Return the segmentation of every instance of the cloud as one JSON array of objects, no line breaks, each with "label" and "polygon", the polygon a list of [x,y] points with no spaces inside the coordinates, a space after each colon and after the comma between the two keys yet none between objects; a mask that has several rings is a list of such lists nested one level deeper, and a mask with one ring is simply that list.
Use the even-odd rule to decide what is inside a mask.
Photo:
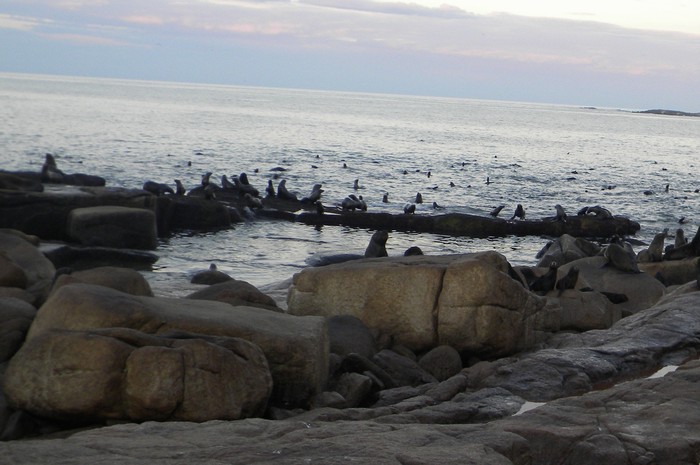
[{"label": "cloud", "polygon": [[33,29],[38,25],[42,23],[42,20],[36,18],[30,17],[21,16],[4,14],[0,14],[0,29],[12,29],[22,31],[29,31]]}]

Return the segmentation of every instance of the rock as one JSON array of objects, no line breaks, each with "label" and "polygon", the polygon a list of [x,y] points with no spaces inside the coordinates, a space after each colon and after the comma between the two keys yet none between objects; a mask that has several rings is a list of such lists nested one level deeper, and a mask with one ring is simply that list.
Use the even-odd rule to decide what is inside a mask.
[{"label": "rock", "polygon": [[32,305],[20,299],[8,297],[0,297],[0,364],[10,359],[23,343],[26,334],[30,326],[36,315],[37,311]]},{"label": "rock", "polygon": [[387,373],[393,379],[395,386],[415,386],[429,383],[438,382],[433,376],[422,368],[414,361],[391,350],[386,349],[379,352],[372,358],[373,362]]},{"label": "rock", "polygon": [[596,291],[623,294],[628,297],[628,301],[615,306],[622,311],[624,316],[652,306],[665,294],[665,286],[646,273],[632,273],[620,271],[613,267],[606,265],[607,261],[604,257],[599,256],[576,260],[560,267],[559,274],[566,274],[571,266],[579,268],[579,280],[583,280],[589,286]]},{"label": "rock", "polygon": [[327,322],[329,338],[330,348],[331,353],[337,354],[343,356],[347,355],[351,353],[356,353],[366,358],[371,359],[375,354],[377,350],[376,343],[372,334],[363,322],[354,316],[346,315],[327,316]]},{"label": "rock", "polygon": [[48,292],[55,273],[55,269],[51,262],[42,254],[36,246],[24,239],[19,235],[0,232],[0,250],[5,258],[11,262],[13,266],[22,270],[26,278],[26,282],[25,289],[34,295],[38,300],[43,301]]},{"label": "rock", "polygon": [[170,420],[201,421],[216,419],[229,420],[261,415],[264,411],[272,388],[272,381],[264,354],[257,346],[241,339],[182,334],[173,337],[148,335],[139,331],[122,327],[86,331],[47,331],[30,339],[12,359],[5,374],[4,390],[12,406],[47,418],[86,419]]},{"label": "rock", "polygon": [[605,329],[611,326],[622,317],[622,313],[618,306],[611,303],[609,299],[597,292],[583,292],[576,290],[567,290],[557,297],[553,297],[561,308],[560,313],[560,326],[561,330],[565,330],[586,331],[594,329]]},{"label": "rock", "polygon": [[151,334],[158,334],[172,330],[180,330],[198,334],[243,338],[261,347],[267,358],[274,381],[273,401],[281,404],[302,405],[318,392],[322,392],[326,382],[328,363],[328,339],[325,319],[317,317],[300,317],[249,307],[234,307],[225,303],[202,300],[134,296],[104,287],[85,284],[71,284],[59,288],[44,304],[28,333],[27,341],[46,331],[58,329],[85,330],[116,327],[132,328]]},{"label": "rock", "polygon": [[74,269],[82,269],[95,268],[103,266],[115,266],[145,270],[150,270],[152,265],[158,260],[158,256],[154,253],[142,250],[127,249],[108,247],[64,245],[42,249],[46,257],[53,263],[56,268],[68,267]]},{"label": "rock", "polygon": [[23,301],[28,303],[35,307],[36,307],[38,300],[36,296],[29,292],[23,289],[16,288],[0,287],[0,298],[16,298]]},{"label": "rock", "polygon": [[315,396],[312,402],[312,409],[318,409],[327,407],[334,408],[344,408],[348,405],[345,399],[340,393],[332,391],[325,391]]},{"label": "rock", "polygon": [[69,238],[81,244],[89,246],[102,246],[120,248],[147,249],[155,249],[157,245],[157,239],[156,218],[154,212],[150,210],[116,206],[101,206],[97,207],[78,208],[71,211],[68,217],[67,229]]},{"label": "rock", "polygon": [[8,258],[4,252],[0,250],[0,287],[14,287],[23,289],[27,287],[27,278],[23,270]]},{"label": "rock", "polygon": [[106,266],[79,271],[76,271],[58,276],[51,291],[54,292],[62,286],[69,284],[81,283],[98,285],[108,287],[123,292],[134,295],[143,296],[153,296],[153,293],[148,282],[141,273],[132,269],[116,267]]},{"label": "rock", "polygon": [[459,373],[462,368],[462,363],[460,355],[452,346],[442,345],[431,350],[422,356],[418,363],[422,369],[429,373],[439,381],[443,381]]},{"label": "rock", "polygon": [[11,173],[3,171],[0,171],[0,189],[7,190],[13,190],[37,192],[43,192],[43,186],[39,179],[21,175],[18,173]]},{"label": "rock", "polygon": [[532,346],[537,342],[536,331],[541,328],[539,316],[544,308],[546,301],[528,291],[508,274],[509,264],[503,256],[493,251],[464,257],[447,267],[439,297],[436,315],[439,343],[443,345],[449,345],[461,352],[465,351],[492,357],[506,354]]},{"label": "rock", "polygon": [[243,306],[263,308],[269,310],[281,312],[274,299],[261,292],[254,285],[244,281],[231,278],[217,284],[212,284],[187,296],[188,299],[209,300],[224,302],[234,306]]},{"label": "rock", "polygon": [[300,315],[351,315],[358,318],[373,331],[389,336],[395,344],[404,345],[415,352],[428,350],[439,344],[451,345],[459,351],[468,350],[496,355],[528,346],[535,342],[537,330],[542,329],[546,318],[539,314],[546,301],[525,290],[520,283],[509,276],[509,264],[503,256],[494,252],[464,255],[389,257],[378,259],[363,259],[317,268],[307,268],[296,274],[289,291],[288,306],[290,313]]},{"label": "rock", "polygon": [[344,398],[346,407],[357,407],[363,405],[372,390],[373,383],[370,377],[357,373],[344,373],[339,378],[335,384],[334,389]]}]

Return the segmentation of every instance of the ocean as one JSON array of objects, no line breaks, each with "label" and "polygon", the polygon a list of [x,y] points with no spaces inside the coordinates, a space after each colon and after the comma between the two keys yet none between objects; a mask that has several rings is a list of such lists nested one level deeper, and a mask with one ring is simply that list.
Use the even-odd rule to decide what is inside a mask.
[{"label": "ocean", "polygon": [[[287,189],[307,196],[314,183],[322,183],[324,205],[338,204],[351,192],[363,196],[370,211],[399,212],[420,193],[425,201],[416,208],[419,215],[453,212],[487,215],[496,205],[506,205],[500,216],[511,216],[518,202],[524,206],[528,218],[553,217],[555,204],[561,204],[570,215],[587,205],[599,205],[642,224],[636,238],[647,242],[664,227],[674,232],[683,216],[686,237],[692,237],[700,224],[697,167],[700,162],[700,118],[635,113],[621,109],[445,98],[100,79],[0,73],[0,163],[3,170],[40,170],[46,152],[54,154],[59,168],[66,173],[86,173],[105,177],[109,186],[140,188],[146,179],[173,185],[177,177],[189,188],[199,185],[203,172],[212,171],[212,181],[244,172],[261,192],[276,173],[287,180]],[[161,241],[156,252],[159,258],[152,271],[143,271],[155,290],[181,296],[190,291],[189,276],[215,262],[220,270],[258,286],[285,280],[303,268],[310,257],[338,253],[363,253],[373,230],[327,226],[320,228],[290,222],[256,219],[223,231],[200,233],[182,232]],[[535,255],[548,239],[541,237],[500,237],[481,239],[417,233],[389,232],[388,255],[401,255],[409,246],[418,246],[427,254],[447,254],[494,250],[504,254],[513,265],[535,265]],[[445,208],[433,210],[433,201]],[[357,178],[360,190],[352,188]],[[381,202],[385,192],[390,202]]]}]

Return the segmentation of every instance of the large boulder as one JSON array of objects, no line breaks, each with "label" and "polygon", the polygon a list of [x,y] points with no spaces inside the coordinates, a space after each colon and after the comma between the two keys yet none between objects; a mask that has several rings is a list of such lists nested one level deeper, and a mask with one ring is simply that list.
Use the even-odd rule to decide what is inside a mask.
[{"label": "large boulder", "polygon": [[48,292],[56,270],[52,263],[43,255],[35,245],[20,234],[16,234],[9,232],[0,232],[0,258],[6,265],[3,272],[8,274],[4,279],[10,279],[4,284],[0,284],[0,286],[16,287],[23,288],[35,295],[38,299],[43,301]]},{"label": "large boulder", "polygon": [[155,249],[158,244],[155,213],[151,210],[118,206],[99,206],[97,207],[77,208],[71,211],[68,217],[68,234],[69,238],[83,245],[141,249]]},{"label": "large boulder", "polygon": [[264,354],[256,345],[238,338],[200,336],[191,334],[152,336],[132,329],[108,328],[83,331],[46,331],[30,339],[12,359],[5,374],[4,390],[12,406],[39,416],[67,420],[125,419],[137,421],[164,420],[204,421],[215,419],[230,420],[263,415],[272,387],[272,380]]},{"label": "large boulder", "polygon": [[328,363],[328,339],[325,319],[318,317],[300,317],[243,306],[233,307],[226,303],[202,300],[134,296],[101,286],[85,284],[70,284],[57,289],[41,308],[27,336],[28,341],[47,331],[59,329],[86,330],[115,327],[132,328],[150,334],[159,334],[174,330],[217,336],[237,337],[248,340],[262,348],[268,361],[274,382],[273,400],[281,404],[302,405],[325,386]]},{"label": "large boulder", "polygon": [[32,322],[36,315],[37,311],[31,304],[17,298],[9,297],[0,297],[0,364],[10,359],[20,347],[24,341],[27,332]]},{"label": "large boulder", "polygon": [[677,285],[681,285],[697,279],[700,274],[700,257],[694,257],[678,260],[665,260],[658,262],[653,262],[639,263],[638,265],[641,271],[656,278],[666,286]]},{"label": "large boulder", "polygon": [[474,254],[441,256],[418,256],[363,259],[317,268],[307,268],[295,275],[288,297],[289,313],[300,315],[350,315],[358,318],[371,329],[390,337],[395,344],[403,345],[417,352],[428,350],[439,344],[451,345],[458,350],[494,356],[530,346],[538,339],[539,331],[555,324],[544,314],[545,300],[527,291],[519,281],[510,276],[511,267],[505,258],[494,251]]},{"label": "large boulder", "polygon": [[570,289],[559,294],[557,290],[549,294],[557,296],[552,297],[561,308],[560,313],[560,329],[565,330],[586,331],[594,329],[605,329],[610,327],[622,317],[622,312],[618,304],[613,304],[609,299],[599,292],[583,292],[578,290]]},{"label": "large boulder", "polygon": [[61,274],[56,280],[52,288],[52,292],[67,284],[82,283],[100,285],[121,291],[130,294],[144,296],[154,296],[150,285],[144,276],[137,271],[129,268],[125,268],[110,266],[105,266],[85,270],[72,272],[68,274]]}]

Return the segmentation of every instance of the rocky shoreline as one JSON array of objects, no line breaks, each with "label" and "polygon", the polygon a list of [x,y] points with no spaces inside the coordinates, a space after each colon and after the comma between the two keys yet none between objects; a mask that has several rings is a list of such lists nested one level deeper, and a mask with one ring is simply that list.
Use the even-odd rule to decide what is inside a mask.
[{"label": "rocky shoreline", "polygon": [[[580,236],[557,231],[534,266],[513,267],[497,252],[439,256],[369,257],[303,270],[268,294],[242,281],[220,276],[184,299],[155,295],[141,274],[127,264],[148,261],[151,239],[172,227],[174,217],[203,221],[196,207],[176,213],[180,200],[137,190],[117,194],[127,204],[102,204],[96,186],[33,190],[11,177],[0,191],[13,228],[0,231],[0,463],[271,463],[487,463],[500,464],[697,463],[700,458],[700,363],[700,290],[698,286],[700,235],[659,255],[654,243],[639,260],[625,251],[625,242],[615,239],[601,246]],[[213,204],[212,216],[231,215],[232,205],[186,195],[186,202]],[[121,266],[67,268],[91,255]],[[66,249],[44,253],[40,244],[48,238],[66,240]],[[317,216],[361,217],[367,213],[324,213]],[[583,217],[584,222],[617,221]],[[290,208],[277,207],[281,220]],[[665,376],[648,376],[665,367]],[[51,214],[51,228],[42,223]]]}]

